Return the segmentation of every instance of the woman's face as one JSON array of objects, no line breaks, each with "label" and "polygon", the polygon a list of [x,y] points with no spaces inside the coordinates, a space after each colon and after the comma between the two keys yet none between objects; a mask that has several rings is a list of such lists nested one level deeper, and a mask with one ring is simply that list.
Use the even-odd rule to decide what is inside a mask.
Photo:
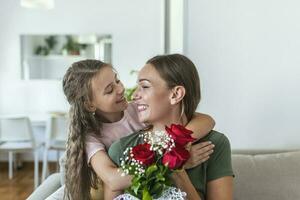
[{"label": "woman's face", "polygon": [[163,80],[155,68],[150,64],[146,64],[140,71],[138,77],[137,88],[133,95],[134,100],[137,105],[138,109],[138,113],[140,121],[146,123],[150,123],[152,124],[157,121],[161,121],[169,114],[171,105],[170,102],[171,90],[167,88],[167,83]]},{"label": "woman's face", "polygon": [[93,97],[92,104],[96,109],[96,113],[109,120],[113,114],[119,114],[127,108],[128,104],[124,96],[124,86],[118,78],[116,73],[114,72],[112,67],[108,66],[102,68],[92,80],[91,85]]}]

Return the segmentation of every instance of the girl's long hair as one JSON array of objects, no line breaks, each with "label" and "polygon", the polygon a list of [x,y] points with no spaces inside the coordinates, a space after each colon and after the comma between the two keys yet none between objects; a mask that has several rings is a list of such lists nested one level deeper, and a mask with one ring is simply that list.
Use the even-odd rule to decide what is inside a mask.
[{"label": "girl's long hair", "polygon": [[98,60],[85,60],[73,63],[66,73],[63,79],[63,91],[70,105],[70,121],[66,153],[66,163],[65,168],[66,172],[65,177],[65,190],[64,199],[79,200],[86,200],[90,199],[90,187],[97,188],[98,179],[96,174],[91,167],[88,166],[87,157],[85,150],[85,143],[87,134],[92,133],[100,134],[100,122],[95,114],[86,109],[85,103],[91,101],[93,97],[91,86],[91,80],[100,70],[102,68],[109,65]]}]

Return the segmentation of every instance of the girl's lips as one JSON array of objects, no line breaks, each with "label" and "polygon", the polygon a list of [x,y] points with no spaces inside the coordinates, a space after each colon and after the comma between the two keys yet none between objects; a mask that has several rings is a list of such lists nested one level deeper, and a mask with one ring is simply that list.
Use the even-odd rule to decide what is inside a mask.
[{"label": "girl's lips", "polygon": [[138,104],[137,107],[138,111],[141,112],[147,109],[148,106],[144,104]]},{"label": "girl's lips", "polygon": [[115,102],[118,103],[120,103],[125,101],[126,100],[124,96],[119,100]]}]

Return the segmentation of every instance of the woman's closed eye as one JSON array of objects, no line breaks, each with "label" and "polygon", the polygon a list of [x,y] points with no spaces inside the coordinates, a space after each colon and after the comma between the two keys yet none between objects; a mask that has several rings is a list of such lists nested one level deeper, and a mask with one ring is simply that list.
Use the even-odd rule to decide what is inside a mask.
[{"label": "woman's closed eye", "polygon": [[149,84],[141,83],[140,82],[139,87],[140,87],[144,89],[146,89],[150,87],[150,85]]},{"label": "woman's closed eye", "polygon": [[151,83],[147,80],[142,80],[138,82],[138,86],[143,89],[146,89],[151,87]]}]

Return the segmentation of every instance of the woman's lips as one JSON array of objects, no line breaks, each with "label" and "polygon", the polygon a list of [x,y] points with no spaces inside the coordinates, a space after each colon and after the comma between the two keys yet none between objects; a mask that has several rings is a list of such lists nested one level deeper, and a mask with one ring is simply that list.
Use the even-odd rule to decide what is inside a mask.
[{"label": "woman's lips", "polygon": [[144,104],[138,104],[137,107],[138,111],[141,112],[147,109],[148,106]]}]

